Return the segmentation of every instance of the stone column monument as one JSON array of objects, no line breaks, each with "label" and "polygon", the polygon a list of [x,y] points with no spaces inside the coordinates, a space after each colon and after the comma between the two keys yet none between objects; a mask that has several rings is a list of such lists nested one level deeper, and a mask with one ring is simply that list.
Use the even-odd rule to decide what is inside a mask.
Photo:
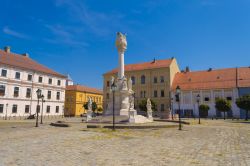
[{"label": "stone column monument", "polygon": [[[118,51],[119,59],[118,74],[116,80],[113,76],[111,79],[111,84],[115,83],[117,87],[117,89],[115,92],[115,102],[114,107],[116,117],[117,116],[123,116],[127,117],[128,121],[131,123],[141,123],[152,122],[145,117],[140,115],[137,115],[137,111],[134,108],[134,92],[132,89],[132,81],[130,77],[127,81],[127,79],[124,73],[124,54],[127,48],[127,43],[126,36],[120,32],[117,33],[116,41],[115,43]],[[109,101],[107,111],[106,109],[104,115],[108,116],[113,114],[113,99],[112,97]],[[113,96],[114,95],[110,94],[109,96]],[[111,89],[110,93],[112,93]]]}]

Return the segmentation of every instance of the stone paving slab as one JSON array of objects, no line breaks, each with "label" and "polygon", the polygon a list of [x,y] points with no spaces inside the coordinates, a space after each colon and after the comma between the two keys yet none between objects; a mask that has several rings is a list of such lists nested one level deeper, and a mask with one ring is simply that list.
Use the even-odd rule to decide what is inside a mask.
[{"label": "stone paving slab", "polygon": [[176,128],[158,129],[129,130],[125,129],[113,131],[109,129],[87,129],[85,123],[80,123],[80,119],[74,122],[71,118],[71,127],[65,128],[58,128],[50,126],[46,123],[38,128],[32,127],[25,127],[16,125],[16,128],[6,127],[0,127],[0,166],[18,165],[25,166],[52,166],[56,165],[67,166],[82,165],[99,166],[129,166],[133,165],[140,166],[184,166],[188,165],[207,166],[231,166],[246,166],[250,165],[250,124],[246,123],[237,123],[230,121],[216,120],[218,121],[207,120],[203,120],[201,125],[196,124],[199,121],[190,121],[190,125],[185,125],[184,130],[180,131]]}]

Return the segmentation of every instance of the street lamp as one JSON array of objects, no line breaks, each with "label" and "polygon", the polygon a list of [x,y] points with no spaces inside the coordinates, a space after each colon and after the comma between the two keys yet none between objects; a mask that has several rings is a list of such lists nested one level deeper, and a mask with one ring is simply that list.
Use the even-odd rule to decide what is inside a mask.
[{"label": "street lamp", "polygon": [[44,96],[45,95],[41,95],[42,103],[41,117],[41,121],[40,124],[43,124],[43,103],[45,103]]},{"label": "street lamp", "polygon": [[37,94],[38,104],[37,102],[36,116],[36,127],[38,127],[38,110],[39,104],[39,100],[41,97],[41,91],[39,88],[36,92]]},{"label": "street lamp", "polygon": [[174,120],[173,113],[174,115],[173,104],[173,97],[171,97],[171,110],[172,114],[171,112],[172,116],[172,120]]},{"label": "street lamp", "polygon": [[113,82],[111,86],[111,90],[113,95],[113,132],[115,129],[115,108],[114,110],[115,104],[115,92],[117,88],[117,85],[116,87],[115,82]]},{"label": "street lamp", "polygon": [[199,121],[199,125],[200,123],[200,110],[199,106],[200,100],[200,95],[199,94],[196,96],[198,109]]},{"label": "street lamp", "polygon": [[178,114],[179,112],[179,130],[182,130],[181,122],[181,118],[180,107],[180,96],[181,90],[180,86],[177,86],[176,89],[176,93],[175,97],[176,95],[176,100],[178,103],[179,109]]},{"label": "street lamp", "polygon": [[5,120],[7,120],[7,114],[8,106],[8,102],[6,105],[6,109]]}]

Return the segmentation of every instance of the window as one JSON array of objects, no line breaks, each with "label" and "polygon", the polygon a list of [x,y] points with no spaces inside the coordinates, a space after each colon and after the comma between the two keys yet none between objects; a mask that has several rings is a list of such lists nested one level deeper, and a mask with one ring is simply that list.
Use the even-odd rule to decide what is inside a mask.
[{"label": "window", "polygon": [[56,106],[56,113],[59,113],[59,106]]},{"label": "window", "polygon": [[154,77],[154,83],[157,83],[158,79],[157,81],[157,77]]},{"label": "window", "polygon": [[4,105],[2,104],[0,104],[0,113],[3,113],[4,107]]},{"label": "window", "polygon": [[31,88],[27,88],[26,91],[26,98],[30,98],[31,96]]},{"label": "window", "polygon": [[46,113],[50,113],[50,106],[47,106]]},{"label": "window", "polygon": [[160,106],[160,110],[163,111],[165,110],[164,105],[165,104],[161,104]]},{"label": "window", "polygon": [[52,84],[52,78],[49,78],[48,83],[48,84]]},{"label": "window", "polygon": [[0,85],[0,96],[4,96],[5,94],[5,86],[4,85]]},{"label": "window", "polygon": [[57,92],[57,94],[56,99],[59,100],[60,100],[60,92]]},{"label": "window", "polygon": [[43,77],[39,76],[38,82],[41,83],[42,83],[43,79]]},{"label": "window", "polygon": [[1,75],[2,77],[6,77],[7,75],[7,70],[3,69],[2,70]]},{"label": "window", "polygon": [[146,79],[144,75],[142,75],[141,78],[141,84],[145,84]]},{"label": "window", "polygon": [[232,97],[228,97],[226,98],[228,101],[232,101]]},{"label": "window", "polygon": [[32,75],[30,74],[28,74],[27,80],[30,81],[32,81]]},{"label": "window", "polygon": [[109,99],[109,93],[107,93],[106,96],[107,99]]},{"label": "window", "polygon": [[40,105],[37,105],[36,110],[39,114],[40,112]]},{"label": "window", "polygon": [[132,83],[132,85],[135,85],[135,77],[133,76],[131,77]]},{"label": "window", "polygon": [[211,99],[209,97],[205,97],[204,100],[205,101],[207,102]]},{"label": "window", "polygon": [[157,90],[155,90],[154,93],[154,97],[158,97]]},{"label": "window", "polygon": [[164,83],[164,76],[160,76],[160,82],[163,83]]},{"label": "window", "polygon": [[107,87],[110,87],[110,81],[107,81]]},{"label": "window", "polygon": [[164,90],[161,90],[161,97],[165,97]]},{"label": "window", "polygon": [[18,97],[19,95],[19,87],[14,87],[14,97]]},{"label": "window", "polygon": [[61,84],[61,80],[58,80],[57,83],[58,86],[62,85]]},{"label": "window", "polygon": [[30,107],[29,105],[25,105],[25,113],[29,113]]},{"label": "window", "polygon": [[12,108],[12,113],[17,113],[17,105],[15,103]]},{"label": "window", "polygon": [[16,72],[15,75],[15,79],[20,79],[20,72]]},{"label": "window", "polygon": [[47,99],[51,99],[51,91],[48,91],[47,94]]}]

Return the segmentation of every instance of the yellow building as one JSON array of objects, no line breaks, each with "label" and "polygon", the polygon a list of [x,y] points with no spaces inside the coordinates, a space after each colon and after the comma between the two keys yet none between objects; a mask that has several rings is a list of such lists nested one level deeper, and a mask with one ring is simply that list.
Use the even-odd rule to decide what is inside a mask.
[{"label": "yellow building", "polygon": [[71,85],[66,87],[65,98],[65,110],[64,112],[65,116],[80,116],[81,114],[85,114],[87,110],[84,109],[83,105],[87,102],[89,97],[97,104],[97,108],[101,108],[102,110],[103,100],[103,93],[102,91],[97,89],[79,85]]},{"label": "yellow building", "polygon": [[[142,63],[125,65],[125,76],[132,79],[133,89],[135,93],[135,107],[138,111],[138,105],[141,100],[149,98],[153,100],[157,105],[157,110],[159,110],[155,113],[159,116],[166,114],[170,107],[170,89],[175,75],[179,70],[176,59],[172,58],[173,59],[158,60],[154,60],[150,62],[146,62]],[[107,104],[111,98],[110,95],[110,80],[112,76],[116,78],[118,69],[113,70],[108,72],[104,74],[104,85],[103,89],[104,95],[104,112],[107,108]]]}]

